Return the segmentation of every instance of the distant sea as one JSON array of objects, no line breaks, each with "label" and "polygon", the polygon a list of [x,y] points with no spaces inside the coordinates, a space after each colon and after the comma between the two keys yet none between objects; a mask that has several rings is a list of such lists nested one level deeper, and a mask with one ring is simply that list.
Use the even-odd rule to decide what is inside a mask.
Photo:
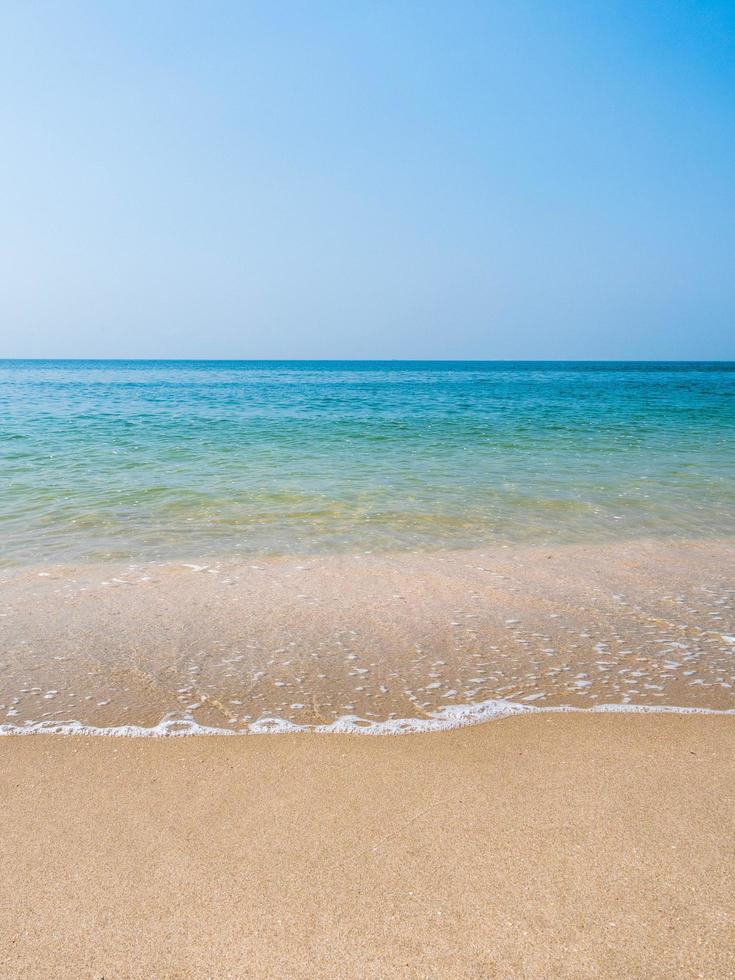
[{"label": "distant sea", "polygon": [[150,560],[216,555],[286,554],[457,548],[513,543],[602,542],[615,539],[727,536],[735,533],[735,367],[734,363],[206,361],[15,361],[0,361],[0,559],[7,564],[133,559]]}]

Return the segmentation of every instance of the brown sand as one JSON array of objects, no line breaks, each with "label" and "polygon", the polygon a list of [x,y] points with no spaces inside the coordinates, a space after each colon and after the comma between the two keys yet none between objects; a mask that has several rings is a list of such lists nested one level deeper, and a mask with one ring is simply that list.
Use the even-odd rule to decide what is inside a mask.
[{"label": "brown sand", "polygon": [[149,739],[37,736],[0,738],[0,787],[3,803],[0,974],[4,977],[691,977],[735,977],[735,722],[731,717],[655,715],[538,715],[437,734],[382,738],[317,735]]}]

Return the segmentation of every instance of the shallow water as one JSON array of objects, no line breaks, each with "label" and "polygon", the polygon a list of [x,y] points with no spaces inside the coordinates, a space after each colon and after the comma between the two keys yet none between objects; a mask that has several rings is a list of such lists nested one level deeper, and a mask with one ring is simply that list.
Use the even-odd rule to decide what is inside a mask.
[{"label": "shallow water", "polygon": [[735,538],[735,364],[265,362],[0,362],[0,732],[47,729],[145,733],[204,730],[238,732],[294,728],[383,732],[443,728],[524,709],[734,709],[735,631],[732,542]]},{"label": "shallow water", "polygon": [[223,556],[462,548],[509,542],[535,544],[651,538],[726,536],[735,533],[735,364],[389,362],[148,362],[0,361],[0,561],[9,564],[119,560],[156,561],[219,554]]},{"label": "shallow water", "polygon": [[294,729],[388,732],[432,730],[528,709],[654,709],[735,710],[735,550],[731,541],[662,542],[641,540],[622,545],[510,546],[487,550],[259,559],[245,564],[217,561],[23,567],[0,573],[0,731],[93,729],[135,734],[209,730],[230,733]]}]

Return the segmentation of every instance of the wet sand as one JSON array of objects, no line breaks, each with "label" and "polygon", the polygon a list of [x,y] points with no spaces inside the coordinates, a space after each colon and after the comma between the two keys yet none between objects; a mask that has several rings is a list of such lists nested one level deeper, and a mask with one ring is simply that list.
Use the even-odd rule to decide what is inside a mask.
[{"label": "wet sand", "polygon": [[307,734],[159,739],[39,736],[0,738],[2,901],[0,905],[0,974],[5,977],[673,977],[735,977],[735,719],[723,716],[546,714],[508,719],[456,731],[391,738]]},{"label": "wet sand", "polygon": [[687,541],[630,541],[617,544],[273,558],[237,563],[203,559],[164,563],[6,568],[0,575],[0,727],[78,723],[91,727],[158,726],[166,717],[184,725],[238,731],[270,725],[273,718],[306,728],[347,722],[359,726],[462,717],[463,706],[502,702],[528,707],[627,705],[735,709],[735,550],[731,539]]}]

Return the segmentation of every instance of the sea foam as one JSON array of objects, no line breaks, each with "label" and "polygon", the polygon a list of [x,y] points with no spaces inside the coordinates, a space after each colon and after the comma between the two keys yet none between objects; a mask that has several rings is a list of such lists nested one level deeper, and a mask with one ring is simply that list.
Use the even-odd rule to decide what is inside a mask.
[{"label": "sea foam", "polygon": [[542,707],[506,701],[492,700],[473,704],[449,706],[436,711],[426,718],[387,719],[383,721],[369,721],[355,715],[345,715],[326,725],[300,725],[273,715],[267,715],[236,730],[200,724],[189,715],[168,714],[153,726],[128,725],[104,727],[86,725],[78,721],[56,722],[28,722],[22,725],[0,724],[0,736],[14,736],[46,734],[63,735],[88,735],[118,737],[175,737],[199,735],[235,736],[267,734],[336,734],[388,736],[438,732],[475,725],[512,716],[551,713],[597,714],[606,713],[735,715],[735,709],[717,709],[660,705],[604,704],[586,708],[567,706]]}]

